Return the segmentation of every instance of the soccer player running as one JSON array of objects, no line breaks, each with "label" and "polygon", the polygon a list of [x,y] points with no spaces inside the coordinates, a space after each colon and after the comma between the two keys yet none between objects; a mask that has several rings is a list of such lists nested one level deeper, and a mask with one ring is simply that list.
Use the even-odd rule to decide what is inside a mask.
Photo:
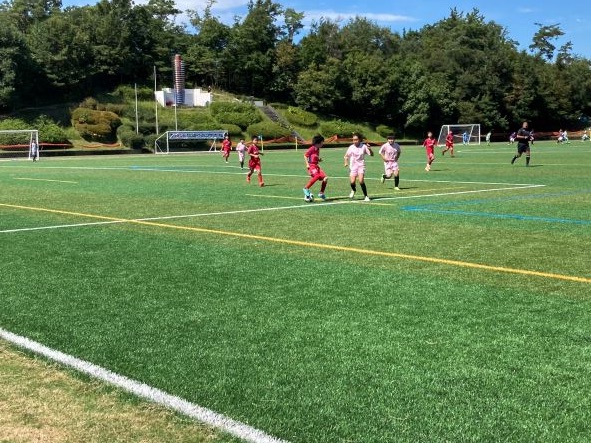
[{"label": "soccer player running", "polygon": [[250,183],[252,175],[256,169],[258,176],[258,182],[260,187],[264,186],[263,176],[261,170],[261,162],[260,157],[264,153],[260,152],[257,144],[258,142],[258,136],[253,136],[251,144],[248,148],[247,153],[250,157],[248,165],[249,167],[249,171],[246,179],[247,183]]},{"label": "soccer player running", "polygon": [[231,151],[232,145],[229,135],[226,134],[222,142],[222,146],[221,150],[222,152],[222,156],[227,164],[228,162],[229,156]]},{"label": "soccer player running", "polygon": [[370,201],[364,180],[365,170],[365,155],[373,156],[374,154],[368,144],[362,142],[360,133],[353,133],[353,144],[350,145],[344,156],[344,166],[350,168],[350,185],[352,190],[348,196],[352,200],[356,192],[356,181],[357,179],[364,195],[364,201]]},{"label": "soccer player running", "polygon": [[384,168],[385,172],[382,176],[380,182],[384,183],[386,179],[394,178],[394,182],[395,190],[400,190],[399,185],[399,169],[398,160],[401,154],[401,148],[399,144],[395,142],[395,138],[393,134],[387,136],[387,142],[380,147],[379,153],[384,163]]},{"label": "soccer player running", "polygon": [[434,149],[436,142],[431,131],[427,132],[427,138],[424,140],[423,145],[425,147],[427,159],[427,163],[424,171],[430,171],[432,164],[435,158],[434,153]]},{"label": "soccer player running", "polygon": [[445,142],[445,149],[442,150],[442,155],[443,155],[449,150],[451,155],[449,156],[454,157],[454,138],[453,133],[452,131],[448,131]]},{"label": "soccer player running", "polygon": [[241,169],[244,169],[245,152],[247,151],[247,147],[244,143],[244,139],[240,139],[240,140],[236,147],[236,152],[237,150],[240,165]]},{"label": "soccer player running", "polygon": [[318,196],[321,200],[326,200],[325,190],[327,185],[328,178],[323,170],[319,166],[319,164],[322,160],[320,156],[320,148],[323,146],[325,138],[321,135],[315,135],[312,140],[312,146],[305,152],[304,157],[307,170],[311,178],[309,180],[303,189],[305,201],[309,202],[313,201],[313,196],[309,189],[319,180],[321,180],[321,187]]},{"label": "soccer player running", "polygon": [[526,166],[529,166],[530,160],[530,148],[531,134],[528,128],[528,122],[524,121],[521,128],[518,130],[515,138],[517,142],[517,152],[515,156],[511,159],[511,164],[514,164],[516,159],[521,157],[524,152],[526,156]]}]

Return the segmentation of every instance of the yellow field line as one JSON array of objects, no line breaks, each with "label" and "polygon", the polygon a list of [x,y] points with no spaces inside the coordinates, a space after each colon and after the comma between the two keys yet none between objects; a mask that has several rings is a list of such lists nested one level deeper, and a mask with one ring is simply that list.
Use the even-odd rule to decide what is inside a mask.
[{"label": "yellow field line", "polygon": [[205,228],[183,226],[142,220],[126,219],[67,211],[7,204],[0,203],[0,206],[12,208],[69,215],[121,222],[179,230],[228,236],[296,246],[360,254],[425,262],[504,273],[541,277],[551,279],[584,283],[591,283],[591,278],[561,274],[543,272],[483,264],[454,260],[400,253],[373,250],[342,246],[279,238],[236,232]]}]

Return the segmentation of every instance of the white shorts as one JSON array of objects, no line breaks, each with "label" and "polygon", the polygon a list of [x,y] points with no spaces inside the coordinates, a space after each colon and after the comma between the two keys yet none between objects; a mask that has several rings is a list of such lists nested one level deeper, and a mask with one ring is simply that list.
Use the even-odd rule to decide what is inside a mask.
[{"label": "white shorts", "polygon": [[399,170],[399,166],[397,162],[395,161],[386,161],[388,162],[384,162],[384,168],[386,175],[390,175],[390,172],[395,172]]},{"label": "white shorts", "polygon": [[350,171],[350,177],[356,177],[361,174],[365,175],[365,165],[362,165],[358,166],[351,166]]}]

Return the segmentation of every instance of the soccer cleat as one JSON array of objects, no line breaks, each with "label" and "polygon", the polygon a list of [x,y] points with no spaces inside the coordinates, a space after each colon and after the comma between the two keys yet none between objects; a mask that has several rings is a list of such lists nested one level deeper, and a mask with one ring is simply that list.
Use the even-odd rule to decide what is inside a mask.
[{"label": "soccer cleat", "polygon": [[351,191],[349,195],[350,200],[351,199],[354,198],[355,192],[356,191]]},{"label": "soccer cleat", "polygon": [[264,182],[262,182],[258,185],[261,187],[264,187],[265,186]]},{"label": "soccer cleat", "polygon": [[515,157],[511,160],[511,164],[515,164],[514,163],[516,159]]},{"label": "soccer cleat", "polygon": [[369,202],[370,200],[369,196],[365,196],[364,200],[365,202]]},{"label": "soccer cleat", "polygon": [[444,148],[442,151],[442,156],[444,156],[446,151]]},{"label": "soccer cleat", "polygon": [[382,175],[380,181],[382,184],[385,182],[385,177],[386,179],[385,175]]},{"label": "soccer cleat", "polygon": [[428,164],[425,168],[425,171],[428,171],[426,172],[430,171],[430,167]]},{"label": "soccer cleat", "polygon": [[249,184],[251,182],[251,178],[248,176],[247,175],[246,182]]},{"label": "soccer cleat", "polygon": [[326,200],[327,198],[325,194],[323,193],[319,193],[318,196],[321,200]]},{"label": "soccer cleat", "polygon": [[394,189],[398,191],[400,191],[400,188],[397,186],[396,185]]}]

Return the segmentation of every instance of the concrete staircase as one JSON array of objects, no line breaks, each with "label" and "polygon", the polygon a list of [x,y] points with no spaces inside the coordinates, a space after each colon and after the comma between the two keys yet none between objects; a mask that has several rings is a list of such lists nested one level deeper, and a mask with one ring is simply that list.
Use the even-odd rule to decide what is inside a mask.
[{"label": "concrete staircase", "polygon": [[293,137],[297,139],[298,143],[304,143],[305,141],[298,132],[294,130],[292,126],[275,110],[272,106],[263,104],[257,104],[257,107],[274,122],[284,128],[288,129]]}]

